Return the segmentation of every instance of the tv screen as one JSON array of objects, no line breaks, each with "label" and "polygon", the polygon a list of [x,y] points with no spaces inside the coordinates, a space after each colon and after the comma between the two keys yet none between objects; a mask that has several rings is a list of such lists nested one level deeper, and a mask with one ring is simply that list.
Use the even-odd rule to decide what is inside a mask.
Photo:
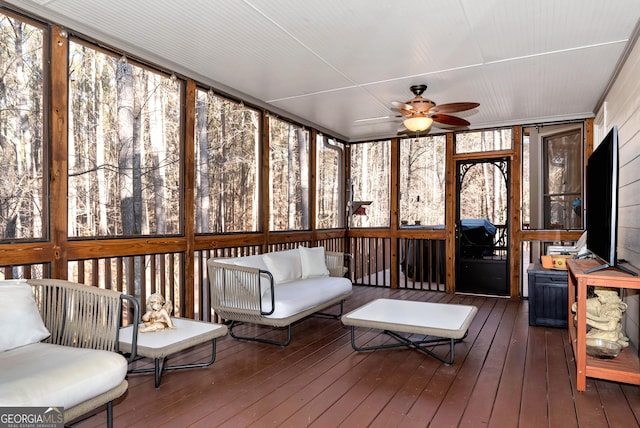
[{"label": "tv screen", "polygon": [[614,126],[588,159],[586,183],[586,211],[587,249],[610,266],[616,266],[617,224],[618,166],[618,146],[617,127]]},{"label": "tv screen", "polygon": [[618,196],[619,159],[618,154],[618,128],[614,126],[589,158],[587,166],[586,189],[586,211],[587,249],[605,263],[584,272],[588,273],[611,267],[621,270],[637,277],[638,273],[620,264],[617,258]]}]

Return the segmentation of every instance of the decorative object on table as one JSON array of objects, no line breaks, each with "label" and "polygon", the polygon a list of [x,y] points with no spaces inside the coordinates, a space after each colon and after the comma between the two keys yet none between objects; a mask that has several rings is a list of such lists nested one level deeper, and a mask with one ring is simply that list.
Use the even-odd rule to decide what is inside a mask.
[{"label": "decorative object on table", "polygon": [[147,312],[141,317],[144,324],[140,326],[139,331],[142,332],[158,331],[163,330],[166,328],[175,328],[170,316],[173,309],[172,301],[165,301],[164,297],[159,293],[154,293],[149,296],[147,304]]},{"label": "decorative object on table", "polygon": [[567,270],[567,267],[566,260],[574,257],[571,255],[566,255],[559,254],[555,255],[552,255],[552,269],[561,270]]},{"label": "decorative object on table", "polygon": [[[590,340],[597,339],[614,342],[626,348],[629,344],[629,338],[622,333],[622,325],[620,321],[624,312],[628,305],[622,301],[615,290],[600,289],[596,287],[594,290],[595,297],[588,298],[586,302],[586,322],[590,330],[586,333],[587,343],[588,345]],[[607,352],[611,355],[616,352],[610,351],[613,347],[603,342],[601,342],[596,345],[602,348],[607,348]],[[572,311],[576,313],[577,307],[577,303],[572,304]],[[618,354],[611,356],[608,358],[614,358]]]},{"label": "decorative object on table", "polygon": [[595,338],[586,338],[586,350],[587,354],[597,358],[604,359],[609,359],[616,358],[619,354],[622,349],[622,345],[616,341],[612,341],[603,339]]}]

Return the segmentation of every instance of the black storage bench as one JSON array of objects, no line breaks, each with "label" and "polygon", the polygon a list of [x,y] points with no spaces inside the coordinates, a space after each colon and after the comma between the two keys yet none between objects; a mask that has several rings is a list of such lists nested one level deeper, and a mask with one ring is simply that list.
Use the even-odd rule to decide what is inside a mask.
[{"label": "black storage bench", "polygon": [[546,326],[567,328],[568,312],[568,274],[566,270],[560,270],[544,269],[541,264],[538,263],[529,265],[528,272],[529,326]]}]

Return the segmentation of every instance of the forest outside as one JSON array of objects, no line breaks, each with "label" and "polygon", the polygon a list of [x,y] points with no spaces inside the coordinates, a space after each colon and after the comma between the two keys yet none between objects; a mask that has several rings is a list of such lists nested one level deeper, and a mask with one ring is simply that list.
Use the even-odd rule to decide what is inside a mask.
[{"label": "forest outside", "polygon": [[70,237],[162,235],[179,235],[182,229],[180,195],[181,180],[180,105],[182,85],[175,77],[147,69],[126,58],[101,52],[80,42],[70,41],[69,76],[69,131],[68,148],[69,158],[68,233]]},{"label": "forest outside", "polygon": [[47,239],[46,220],[47,205],[45,201],[46,145],[44,127],[44,82],[45,72],[43,60],[43,45],[44,29],[0,13],[0,117],[0,167],[2,171],[0,175],[0,239],[4,241]]},{"label": "forest outside", "polygon": [[399,198],[400,224],[430,226],[444,225],[445,219],[445,193],[446,137],[442,135],[417,138],[405,138],[400,141]]},{"label": "forest outside", "polygon": [[[399,144],[398,198],[399,208],[399,227],[442,228],[445,222],[446,146],[446,138],[444,134],[419,137],[401,138]],[[372,201],[363,211],[353,216],[351,227],[389,227],[390,169],[390,141],[380,141],[351,145],[351,183],[355,201]],[[462,205],[478,207],[461,213],[464,218],[483,218],[502,225],[506,220],[506,187],[500,187],[500,191],[487,191],[496,188],[491,184],[505,179],[498,172],[485,168],[470,170],[465,184],[464,196],[482,200],[471,205],[461,200]],[[456,133],[456,150],[461,153],[486,152],[496,152],[510,150],[513,145],[511,128],[483,131],[473,131]]]},{"label": "forest outside", "polygon": [[[69,99],[68,118],[68,237],[76,239],[179,235],[183,233],[184,152],[183,97],[186,82],[172,74],[154,69],[133,59],[71,36],[69,40],[68,75]],[[268,184],[259,182],[262,112],[199,87],[196,92],[194,143],[195,174],[194,229],[196,233],[256,232],[261,229],[260,186],[269,185],[271,231],[306,230],[311,229],[310,208],[310,131],[274,116],[269,118],[270,175]],[[47,190],[48,140],[45,119],[48,69],[43,65],[45,28],[0,13],[0,31],[2,79],[2,136],[0,148],[3,173],[0,179],[0,241],[47,239],[48,205],[46,201]],[[318,134],[316,170],[317,227],[327,229],[343,226],[344,145]]]},{"label": "forest outside", "polygon": [[244,105],[217,95],[212,91],[198,89],[196,93],[195,152],[195,233],[214,233],[253,232],[258,230],[259,224],[258,160],[259,152],[259,112]]}]

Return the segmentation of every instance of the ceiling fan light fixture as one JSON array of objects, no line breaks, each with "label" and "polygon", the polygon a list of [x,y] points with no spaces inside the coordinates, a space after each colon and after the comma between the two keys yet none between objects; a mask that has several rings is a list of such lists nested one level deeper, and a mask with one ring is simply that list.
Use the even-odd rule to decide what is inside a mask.
[{"label": "ceiling fan light fixture", "polygon": [[407,118],[403,122],[404,126],[409,130],[415,132],[424,131],[428,129],[433,123],[433,119],[423,115],[418,115]]}]

